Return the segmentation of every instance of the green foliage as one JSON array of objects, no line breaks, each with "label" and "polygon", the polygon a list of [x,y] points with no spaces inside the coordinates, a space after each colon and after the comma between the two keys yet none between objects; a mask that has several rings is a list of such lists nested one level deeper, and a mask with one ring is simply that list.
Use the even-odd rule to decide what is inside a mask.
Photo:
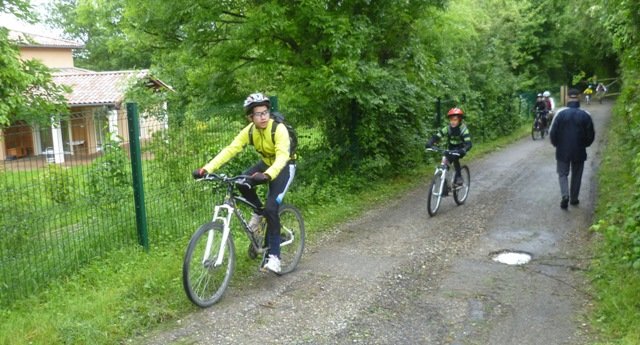
[{"label": "green foliage", "polygon": [[96,159],[91,165],[87,172],[87,179],[88,199],[91,204],[105,210],[114,210],[118,208],[124,200],[131,200],[132,194],[130,171],[130,164],[126,153],[119,143],[114,141],[108,141],[103,145],[104,155]]},{"label": "green foliage", "polygon": [[121,0],[113,1],[95,1],[55,0],[49,6],[49,16],[47,21],[54,27],[63,28],[68,36],[72,39],[82,41],[86,48],[75,55],[75,66],[99,71],[110,70],[142,69],[150,67],[150,59],[152,52],[148,50],[142,51],[136,49],[125,29],[122,7],[126,1]]},{"label": "green foliage", "polygon": [[[35,60],[20,61],[18,50],[14,42],[10,42],[7,29],[0,27],[0,66],[2,66],[2,73],[0,73],[0,128],[7,126],[17,120],[23,120],[33,123],[50,124],[52,113],[57,117],[68,113],[63,93],[69,89],[63,86],[54,84],[49,71],[43,64]],[[0,2],[0,12],[5,12],[4,2]],[[15,2],[9,0],[9,4]]]},{"label": "green foliage", "polygon": [[[34,202],[29,194],[29,190],[28,185],[18,183],[13,176],[4,173],[0,173],[0,190],[3,196],[0,200],[0,253],[12,253],[17,254],[21,252],[21,249],[29,245],[29,239],[33,233],[34,227],[33,216],[31,212],[34,208],[32,207]],[[0,286],[0,292],[4,287]]]},{"label": "green foliage", "polygon": [[603,331],[605,339],[610,339],[612,344],[636,344],[640,338],[640,315],[637,303],[640,286],[640,228],[638,215],[640,200],[638,190],[639,172],[635,141],[626,120],[628,105],[619,100],[615,109],[607,147],[604,153],[599,174],[599,199],[596,216],[597,221],[591,228],[601,234],[602,238],[598,246],[598,255],[590,272],[597,290],[598,297],[594,318],[597,326]]},{"label": "green foliage", "polygon": [[[301,134],[299,174],[288,199],[319,214],[317,208],[335,201],[340,211],[351,210],[351,193],[380,184],[380,179],[409,172],[423,160],[422,145],[435,128],[434,105],[439,98],[446,107],[456,105],[464,108],[474,142],[484,141],[519,132],[523,120],[523,107],[516,95],[533,90],[557,89],[557,85],[573,82],[573,76],[614,76],[620,62],[625,86],[619,101],[618,120],[625,125],[620,146],[627,154],[618,164],[626,169],[622,174],[627,191],[638,190],[639,145],[640,45],[637,1],[568,2],[560,0],[410,1],[326,0],[292,1],[278,0],[218,1],[208,0],[189,3],[144,0],[92,1],[58,0],[57,21],[70,35],[87,43],[87,53],[80,56],[80,66],[96,69],[151,67],[178,91],[170,96],[169,131],[158,132],[146,149],[154,159],[146,182],[151,191],[164,192],[157,214],[165,214],[170,201],[178,198],[189,211],[154,221],[158,227],[177,226],[174,218],[205,212],[210,196],[189,180],[189,171],[200,166],[220,150],[243,125],[240,106],[246,94],[259,90],[279,97],[282,110]],[[634,192],[604,205],[596,228],[606,241],[597,283],[616,292],[609,274],[637,273],[640,248],[637,219],[640,196]],[[89,199],[100,205],[115,205],[130,193],[124,174],[126,153],[109,152],[92,166]],[[633,290],[625,290],[610,301],[603,301],[602,325],[616,323],[615,335],[627,333],[629,339],[637,339],[637,318],[613,318],[624,296],[633,296]],[[155,321],[136,319],[137,313],[159,315],[133,302],[123,319],[134,323]],[[224,168],[237,173],[257,159],[249,151]],[[71,338],[85,340],[78,325],[69,320],[62,329]],[[627,311],[638,311],[634,299]],[[620,186],[611,186],[611,193],[620,192]],[[637,287],[635,274],[630,287]],[[116,180],[115,188],[105,181]]]},{"label": "green foliage", "polygon": [[76,191],[76,187],[74,183],[74,179],[71,173],[66,169],[56,164],[49,164],[42,178],[42,184],[46,193],[53,202],[57,204],[62,204],[70,202],[74,197],[74,192]]},{"label": "green foliage", "polygon": [[640,89],[640,38],[637,34],[640,30],[637,14],[640,9],[640,4],[636,2],[614,0],[601,3],[600,23],[612,38],[615,50],[620,58],[620,65],[623,81],[623,88],[615,109],[612,132],[601,174],[601,197],[603,201],[598,208],[598,219],[594,229],[602,234],[604,239],[600,255],[592,271],[599,296],[596,312],[596,319],[607,338],[618,344],[637,344],[640,340],[640,308],[637,303],[640,289],[640,220],[638,216],[640,209],[640,148],[640,116],[638,110],[640,106],[640,100],[638,96]]}]

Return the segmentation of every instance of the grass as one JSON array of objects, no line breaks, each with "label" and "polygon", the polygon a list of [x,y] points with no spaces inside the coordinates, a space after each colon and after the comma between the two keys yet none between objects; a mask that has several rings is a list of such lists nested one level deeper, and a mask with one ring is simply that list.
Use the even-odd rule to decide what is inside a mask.
[{"label": "grass", "polygon": [[[151,248],[148,253],[138,248],[127,248],[108,254],[105,258],[91,264],[68,278],[55,281],[45,291],[26,299],[17,301],[8,308],[0,309],[0,345],[53,344],[109,344],[120,343],[143,334],[167,321],[197,310],[187,299],[182,288],[181,273],[182,258],[189,237],[185,237]],[[430,162],[408,174],[388,180],[358,194],[345,193],[335,204],[326,204],[305,208],[304,212],[308,238],[307,246],[312,246],[317,234],[330,231],[336,226],[389,199],[401,197],[408,190],[429,178],[433,170],[434,162]],[[465,160],[468,162],[495,151],[522,137],[529,135],[527,124],[510,136],[488,143],[476,144]],[[256,262],[245,259],[244,251],[238,250],[239,265],[232,281],[232,288],[238,288],[256,272]]]},{"label": "grass", "polygon": [[[622,237],[623,232],[619,230],[621,225],[633,215],[626,213],[634,199],[635,188],[625,188],[621,186],[635,186],[635,180],[632,174],[634,163],[634,150],[629,150],[627,141],[628,128],[627,122],[620,120],[619,115],[614,115],[608,137],[609,142],[603,154],[603,160],[600,166],[598,204],[596,208],[596,219],[604,221],[593,227],[599,227],[601,232],[605,232],[604,238],[595,249],[598,259],[594,261],[590,273],[597,296],[593,318],[593,323],[599,330],[603,339],[599,344],[618,345],[640,345],[640,272],[624,264],[620,257],[622,253],[616,241],[627,241]],[[606,234],[605,227],[612,231]]]}]

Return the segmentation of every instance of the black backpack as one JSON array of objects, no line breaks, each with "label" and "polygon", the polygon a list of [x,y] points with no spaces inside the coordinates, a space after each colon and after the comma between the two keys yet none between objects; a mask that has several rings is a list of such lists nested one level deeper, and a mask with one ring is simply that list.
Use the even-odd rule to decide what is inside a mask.
[{"label": "black backpack", "polygon": [[[297,133],[293,127],[289,123],[285,121],[285,116],[278,112],[271,112],[270,117],[274,120],[275,124],[271,127],[272,140],[275,144],[275,134],[278,124],[283,124],[288,131],[290,140],[290,156],[292,159],[295,158],[295,154],[297,149],[298,142]],[[249,144],[253,146],[253,131],[254,127],[253,123],[249,130]]]}]

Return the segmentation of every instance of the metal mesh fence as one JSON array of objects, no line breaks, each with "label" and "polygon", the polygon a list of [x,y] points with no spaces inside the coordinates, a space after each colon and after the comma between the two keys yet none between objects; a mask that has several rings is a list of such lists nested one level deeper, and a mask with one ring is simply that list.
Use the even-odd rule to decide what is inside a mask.
[{"label": "metal mesh fence", "polygon": [[[76,271],[88,262],[104,255],[115,249],[138,244],[126,115],[124,110],[89,109],[72,114],[70,118],[47,128],[20,123],[4,130],[0,139],[0,194],[0,304],[6,304],[13,300],[39,291],[52,280]],[[241,128],[242,123],[218,119],[190,124],[177,124],[171,128],[165,117],[140,115],[140,136],[149,239],[152,244],[168,241],[192,232],[196,226],[207,220],[211,199],[198,185],[190,182],[190,171],[204,163]]]},{"label": "metal mesh fence", "polygon": [[[205,119],[173,113],[169,117],[163,109],[155,114],[141,113],[138,121],[141,151],[142,185],[133,186],[129,132],[126,110],[99,107],[82,109],[56,125],[43,127],[18,122],[0,132],[0,280],[0,305],[5,305],[18,298],[38,292],[51,281],[77,271],[89,262],[120,248],[138,245],[143,242],[137,230],[133,188],[144,189],[146,232],[151,251],[155,246],[182,241],[186,244],[189,236],[197,227],[209,219],[214,199],[205,184],[193,183],[190,171],[202,166],[233,139],[240,129],[247,124],[244,116],[239,116],[237,108],[224,107],[205,111],[214,115]],[[332,196],[315,194],[321,183],[310,177],[327,167],[326,139],[320,130],[297,125],[298,140],[298,174],[293,187],[287,195],[288,203],[312,198],[317,201]],[[237,175],[260,158],[251,150],[245,150],[224,166],[222,172]],[[485,127],[496,122],[504,126],[504,121],[476,116],[471,123],[476,137],[483,138]],[[436,118],[427,121],[441,122],[451,102],[436,108]],[[508,102],[512,112],[517,111],[519,103],[514,100]],[[296,125],[295,118],[288,120]]]}]

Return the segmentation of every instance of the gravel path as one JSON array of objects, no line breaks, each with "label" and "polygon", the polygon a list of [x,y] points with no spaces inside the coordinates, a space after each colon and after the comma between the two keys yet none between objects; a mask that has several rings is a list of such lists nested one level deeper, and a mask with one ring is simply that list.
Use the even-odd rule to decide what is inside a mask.
[{"label": "gravel path", "polygon": [[[596,188],[595,178],[611,104],[587,106],[596,124],[596,142],[588,151],[579,206],[570,206],[568,210],[561,210],[553,148],[547,139],[533,142],[530,137],[469,163],[472,176],[471,194],[464,205],[457,207],[451,198],[445,198],[438,214],[432,218],[426,212],[426,182],[400,200],[393,200],[340,227],[306,250],[298,270],[281,278],[270,274],[257,275],[247,287],[229,289],[221,302],[208,309],[195,312],[131,343],[150,344],[445,344],[457,345],[488,344],[496,345],[590,344],[590,333],[583,318],[589,307],[590,297],[583,271],[589,265],[591,233],[588,229],[592,219]],[[491,253],[505,249],[531,252],[532,261],[522,266],[511,266],[491,261]]]}]

